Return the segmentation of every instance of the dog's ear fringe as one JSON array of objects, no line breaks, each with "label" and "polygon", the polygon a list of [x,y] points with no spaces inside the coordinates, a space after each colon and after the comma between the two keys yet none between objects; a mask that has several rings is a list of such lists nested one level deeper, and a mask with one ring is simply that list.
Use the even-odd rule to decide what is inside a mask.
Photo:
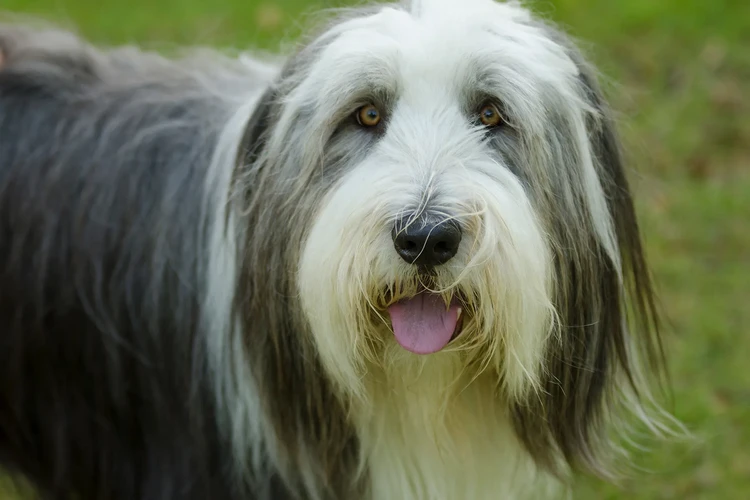
[{"label": "dog's ear fringe", "polygon": [[[289,201],[270,180],[276,178],[279,159],[269,157],[269,143],[279,131],[277,124],[285,97],[301,68],[295,57],[288,61],[277,80],[264,91],[247,121],[237,152],[235,175],[232,188],[238,198],[244,232],[240,275],[233,310],[242,323],[243,342],[254,378],[263,382],[259,390],[259,399],[272,431],[268,444],[272,449],[273,464],[285,485],[292,491],[307,491],[310,496],[332,498],[356,496],[364,486],[353,467],[357,463],[358,443],[353,429],[347,422],[345,409],[334,393],[319,364],[314,347],[305,332],[305,322],[298,317],[293,280],[288,277],[287,269],[296,261],[292,239],[293,226],[281,222],[292,218],[298,199]],[[266,229],[256,233],[258,226]]]},{"label": "dog's ear fringe", "polygon": [[[619,447],[616,437],[629,441],[634,431],[630,416],[656,437],[689,435],[683,426],[656,402],[669,393],[669,380],[661,336],[661,317],[648,267],[613,116],[599,84],[596,71],[569,37],[550,24],[537,19],[533,22],[552,40],[563,48],[579,70],[580,95],[596,111],[587,117],[589,144],[605,197],[619,248],[621,264],[620,270],[598,243],[590,242],[589,246],[596,250],[598,284],[586,283],[575,262],[571,268],[558,256],[557,269],[569,279],[562,296],[574,297],[583,290],[588,297],[579,297],[572,305],[566,298],[559,305],[571,312],[561,311],[560,341],[550,346],[546,366],[546,394],[530,394],[527,401],[517,402],[512,409],[515,426],[521,440],[538,463],[563,479],[569,477],[571,470],[584,470],[611,481],[619,479],[629,464],[627,450]],[[589,302],[598,301],[605,301],[598,312],[576,313]],[[575,327],[576,319],[593,315],[597,324]],[[591,341],[592,345],[573,346]]]},{"label": "dog's ear fringe", "polygon": [[[613,395],[612,410],[615,414],[611,416],[622,438],[632,441],[631,435],[637,432],[622,414],[631,417],[653,437],[660,439],[692,439],[691,432],[665,408],[673,406],[669,368],[665,353],[663,336],[664,314],[658,300],[634,204],[623,147],[616,132],[617,124],[613,112],[605,98],[594,69],[577,51],[572,55],[579,68],[581,85],[598,114],[589,124],[593,154],[601,171],[600,176],[617,237],[622,267],[622,307],[627,329],[623,332],[625,343],[617,349],[621,394]],[[632,443],[635,447],[644,448],[638,443]],[[626,457],[626,450],[621,450]]]},{"label": "dog's ear fringe", "polygon": [[236,162],[237,166],[252,165],[258,157],[267,139],[272,110],[277,96],[277,91],[274,85],[268,87],[260,98],[257,105],[247,123],[238,150],[238,156]]}]

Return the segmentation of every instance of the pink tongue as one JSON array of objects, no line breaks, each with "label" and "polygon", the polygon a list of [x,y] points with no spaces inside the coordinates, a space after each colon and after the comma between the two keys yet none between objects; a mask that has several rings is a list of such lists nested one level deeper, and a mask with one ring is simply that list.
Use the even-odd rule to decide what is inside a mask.
[{"label": "pink tongue", "polygon": [[389,311],[396,339],[402,347],[416,354],[430,354],[441,350],[450,342],[457,325],[459,305],[452,303],[448,309],[439,294],[422,293],[412,298],[401,301],[389,307]]}]

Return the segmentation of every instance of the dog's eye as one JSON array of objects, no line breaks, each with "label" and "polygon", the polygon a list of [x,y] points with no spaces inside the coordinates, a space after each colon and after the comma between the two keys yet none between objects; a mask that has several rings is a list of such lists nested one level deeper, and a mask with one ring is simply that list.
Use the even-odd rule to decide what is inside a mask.
[{"label": "dog's eye", "polygon": [[357,121],[361,126],[368,127],[373,127],[379,124],[381,120],[381,114],[379,110],[372,104],[368,104],[358,109],[356,115]]},{"label": "dog's eye", "polygon": [[482,106],[480,110],[480,120],[482,124],[488,127],[494,127],[502,125],[505,121],[502,115],[494,104],[489,103]]}]

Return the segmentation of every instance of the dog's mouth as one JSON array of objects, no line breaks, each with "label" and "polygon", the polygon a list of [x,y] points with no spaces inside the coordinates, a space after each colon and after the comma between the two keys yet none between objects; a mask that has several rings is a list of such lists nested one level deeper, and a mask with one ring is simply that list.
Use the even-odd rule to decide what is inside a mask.
[{"label": "dog's mouth", "polygon": [[400,300],[387,307],[390,317],[394,335],[398,343],[405,349],[416,354],[431,354],[442,350],[461,333],[464,319],[464,312],[459,298],[454,296],[449,303],[439,294],[424,290],[414,296]]}]

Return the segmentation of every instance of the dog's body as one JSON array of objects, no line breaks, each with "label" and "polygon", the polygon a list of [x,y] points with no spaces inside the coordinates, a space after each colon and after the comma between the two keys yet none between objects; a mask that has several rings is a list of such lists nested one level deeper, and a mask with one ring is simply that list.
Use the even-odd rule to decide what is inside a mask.
[{"label": "dog's body", "polygon": [[281,65],[205,52],[174,61],[135,50],[99,51],[64,33],[0,25],[0,464],[51,497],[119,499],[368,498],[372,499],[541,498],[561,493],[558,483],[574,467],[609,473],[607,426],[620,420],[613,412],[630,410],[649,424],[645,406],[651,402],[640,368],[658,357],[651,291],[612,124],[591,72],[569,41],[518,6],[473,0],[463,8],[438,0],[349,12]]}]

